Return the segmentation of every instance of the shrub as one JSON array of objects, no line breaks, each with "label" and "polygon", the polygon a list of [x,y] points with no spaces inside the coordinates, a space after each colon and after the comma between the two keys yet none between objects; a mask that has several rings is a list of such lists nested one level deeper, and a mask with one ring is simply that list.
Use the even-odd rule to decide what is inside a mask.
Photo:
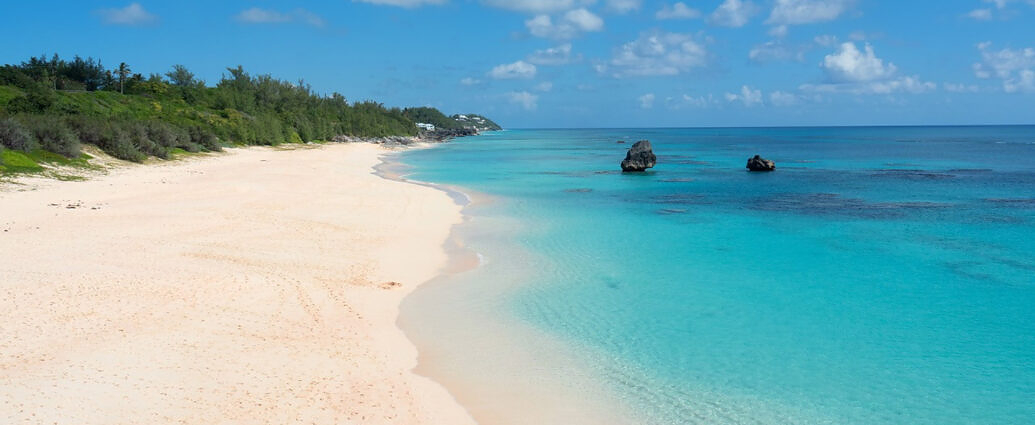
[{"label": "shrub", "polygon": [[97,144],[101,149],[114,157],[125,160],[136,162],[142,162],[147,156],[138,149],[134,144],[128,132],[118,126],[109,126]]},{"label": "shrub", "polygon": [[0,119],[0,146],[10,149],[24,152],[28,152],[39,147],[29,132],[17,121],[11,118]]},{"label": "shrub", "polygon": [[212,132],[205,130],[199,126],[191,126],[188,131],[191,142],[200,146],[209,151],[221,151],[222,149],[217,137]]},{"label": "shrub", "polygon": [[129,138],[136,149],[144,154],[158,157],[164,159],[168,159],[169,149],[158,144],[149,137],[148,127],[143,124],[135,123],[129,125],[126,130]]},{"label": "shrub", "polygon": [[27,116],[29,126],[42,149],[57,153],[69,158],[77,158],[80,154],[80,143],[78,138],[65,124],[62,120],[54,116],[42,115],[35,116]]},{"label": "shrub", "polygon": [[105,134],[109,129],[110,125],[106,122],[98,118],[94,118],[81,115],[75,115],[67,118],[66,122],[70,128],[78,137],[81,143],[93,144],[98,146],[102,145]]}]

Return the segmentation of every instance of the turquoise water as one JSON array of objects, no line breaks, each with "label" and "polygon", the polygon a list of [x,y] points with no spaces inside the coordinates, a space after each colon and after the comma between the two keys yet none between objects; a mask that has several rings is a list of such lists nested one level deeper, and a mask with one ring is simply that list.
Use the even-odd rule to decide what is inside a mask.
[{"label": "turquoise water", "polygon": [[[467,290],[456,304],[490,305],[497,319],[535,329],[586,355],[582,363],[645,423],[1025,424],[1035,422],[1035,127],[884,127],[870,128],[521,130],[496,133],[402,154],[402,161],[414,167],[409,178],[467,188],[495,199],[474,211],[469,226],[481,227],[467,245],[488,257],[483,268],[454,278],[471,288],[506,280],[502,290]],[[660,164],[645,174],[621,174],[618,165],[632,141],[651,139]],[[777,162],[776,173],[748,173],[743,166],[748,157],[758,153]]]}]

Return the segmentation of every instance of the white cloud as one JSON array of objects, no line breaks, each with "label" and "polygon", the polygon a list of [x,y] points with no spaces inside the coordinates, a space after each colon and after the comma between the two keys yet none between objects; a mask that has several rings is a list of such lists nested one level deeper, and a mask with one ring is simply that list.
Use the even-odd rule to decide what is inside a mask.
[{"label": "white cloud", "polygon": [[853,0],[776,0],[776,3],[766,23],[777,25],[795,25],[830,21],[836,19],[852,6]]},{"label": "white cloud", "polygon": [[519,91],[517,92],[511,92],[506,94],[508,101],[513,104],[520,105],[524,110],[533,111],[537,109],[538,95],[536,95],[526,91]]},{"label": "white cloud", "polygon": [[839,40],[837,36],[831,35],[821,35],[814,37],[814,41],[817,45],[825,47],[831,47],[838,44]]},{"label": "white cloud", "polygon": [[482,0],[482,3],[490,6],[519,12],[535,14],[554,13],[594,4],[595,0]]},{"label": "white cloud", "polygon": [[975,93],[981,90],[979,88],[977,85],[973,85],[948,83],[943,83],[942,85],[945,90],[949,92],[960,93]]},{"label": "white cloud", "polygon": [[703,96],[693,96],[685,94],[681,96],[684,104],[695,107],[704,108],[716,103],[716,101],[710,93],[707,97]]},{"label": "white cloud", "polygon": [[996,51],[991,49],[992,43],[986,42],[977,45],[982,57],[982,62],[973,64],[973,68],[978,78],[987,79],[994,76],[1002,81],[1004,91],[1011,93],[1023,92],[1028,93],[1035,93],[1035,48],[1013,49],[1006,48]]},{"label": "white cloud", "polygon": [[482,83],[482,81],[471,77],[465,77],[460,80],[460,84],[463,85],[468,86],[472,86],[477,85]]},{"label": "white cloud", "polygon": [[757,7],[750,1],[732,0],[725,0],[710,16],[708,22],[714,25],[730,27],[743,27],[757,11]]},{"label": "white cloud", "polygon": [[585,32],[600,31],[603,29],[604,23],[601,18],[584,8],[568,11],[564,16],[565,20],[573,25],[578,29]]},{"label": "white cloud", "polygon": [[135,26],[153,23],[157,21],[157,16],[148,12],[138,3],[132,3],[123,8],[102,9],[97,11],[103,22],[107,24]]},{"label": "white cloud", "polygon": [[638,99],[641,109],[649,109],[653,108],[654,103],[655,99],[655,94],[651,93],[647,93],[639,97]]},{"label": "white cloud", "polygon": [[629,13],[629,12],[637,10],[641,7],[642,0],[607,0],[607,9],[613,12],[621,14]]},{"label": "white cloud", "polygon": [[914,76],[908,76],[885,80],[856,83],[829,84],[805,84],[798,87],[803,91],[817,93],[840,93],[863,94],[889,94],[899,92],[904,92],[916,94],[932,91],[936,89],[937,85],[932,82],[925,82]]},{"label": "white cloud", "polygon": [[749,108],[763,103],[761,90],[753,89],[746,85],[742,86],[740,94],[729,93],[725,93],[725,97],[728,102],[734,102],[739,101]]},{"label": "white cloud", "polygon": [[541,92],[548,92],[552,91],[553,87],[553,83],[551,82],[543,82],[535,86],[535,90]]},{"label": "white cloud", "polygon": [[[641,34],[638,39],[624,44],[615,49],[612,59],[608,63],[610,68],[614,69],[612,75],[616,77],[676,75],[692,69],[705,66],[709,60],[709,54],[703,43],[688,34],[659,32],[655,31]],[[608,71],[608,66],[598,65],[598,72],[604,72]]]},{"label": "white cloud", "polygon": [[427,5],[439,5],[447,3],[448,0],[352,0],[355,1],[379,5],[395,6],[407,8],[412,8]]},{"label": "white cloud", "polygon": [[297,9],[289,13],[283,13],[273,10],[261,9],[256,7],[244,10],[234,17],[241,22],[251,24],[285,23],[294,22],[298,22],[317,27],[324,27],[326,23],[321,17],[309,11],[302,9]]},{"label": "white cloud", "polygon": [[781,91],[775,91],[770,93],[769,100],[771,105],[782,107],[785,106],[791,106],[796,105],[800,102],[800,98],[798,95]]},{"label": "white cloud", "polygon": [[826,56],[821,64],[828,82],[820,84],[804,84],[799,87],[802,91],[818,93],[888,94],[897,92],[922,93],[935,90],[938,86],[934,83],[922,81],[918,76],[898,76],[896,66],[890,62],[886,64],[883,60],[877,57],[872,47],[868,43],[861,52],[852,41],[841,44],[836,52]]},{"label": "white cloud", "polygon": [[858,50],[854,43],[847,42],[840,45],[838,52],[825,56],[822,66],[831,82],[837,83],[856,82],[863,82],[886,79],[892,76],[898,70],[892,62],[885,65],[882,59],[876,57],[872,46],[866,44],[863,51]]},{"label": "white cloud", "polygon": [[771,28],[767,33],[771,36],[779,38],[787,37],[786,36],[788,33],[788,25],[779,25]]},{"label": "white cloud", "polygon": [[493,79],[529,79],[534,78],[537,72],[537,69],[535,65],[520,60],[516,62],[508,64],[502,64],[495,67],[488,73]]},{"label": "white cloud", "polygon": [[780,41],[770,41],[759,45],[754,46],[749,52],[749,57],[752,61],[760,63],[795,60],[800,61],[804,60],[805,48],[793,48],[789,47],[784,43]]},{"label": "white cloud", "polygon": [[658,10],[655,15],[656,19],[663,20],[686,19],[695,19],[701,17],[701,13],[699,10],[691,8],[682,2],[678,2],[671,5],[663,5],[662,9]]},{"label": "white cloud", "polygon": [[977,9],[973,10],[966,15],[973,19],[986,21],[992,19],[992,13],[991,9],[983,8],[985,9]]},{"label": "white cloud", "polygon": [[583,8],[568,11],[555,24],[551,17],[547,15],[538,15],[526,21],[525,24],[531,34],[537,37],[559,39],[568,39],[576,37],[580,32],[589,32],[602,31],[604,24],[603,19]]},{"label": "white cloud", "polygon": [[555,47],[539,50],[537,50],[527,58],[528,62],[538,65],[562,65],[570,63],[579,58],[572,57],[572,46],[569,42]]}]

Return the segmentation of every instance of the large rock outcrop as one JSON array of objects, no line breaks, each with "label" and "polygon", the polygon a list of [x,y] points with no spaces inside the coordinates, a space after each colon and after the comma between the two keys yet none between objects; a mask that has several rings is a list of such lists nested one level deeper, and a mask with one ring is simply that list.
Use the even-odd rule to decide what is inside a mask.
[{"label": "large rock outcrop", "polygon": [[650,142],[646,140],[642,140],[635,143],[628,151],[626,157],[621,163],[623,172],[640,172],[655,166],[656,162],[656,157],[652,150]]},{"label": "large rock outcrop", "polygon": [[769,160],[763,158],[756,154],[753,158],[748,159],[747,163],[746,168],[751,171],[775,171],[775,164],[773,161]]}]

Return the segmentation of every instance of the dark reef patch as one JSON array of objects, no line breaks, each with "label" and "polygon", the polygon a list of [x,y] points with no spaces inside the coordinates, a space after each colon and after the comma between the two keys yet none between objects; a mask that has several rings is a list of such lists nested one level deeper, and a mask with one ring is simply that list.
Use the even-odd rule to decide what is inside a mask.
[{"label": "dark reef patch", "polygon": [[848,217],[880,219],[897,218],[912,212],[945,208],[950,208],[951,204],[928,202],[872,202],[857,198],[846,198],[838,194],[828,193],[784,193],[769,198],[759,199],[750,203],[749,208],[754,210],[774,212],[785,212],[809,215],[841,216]]}]

